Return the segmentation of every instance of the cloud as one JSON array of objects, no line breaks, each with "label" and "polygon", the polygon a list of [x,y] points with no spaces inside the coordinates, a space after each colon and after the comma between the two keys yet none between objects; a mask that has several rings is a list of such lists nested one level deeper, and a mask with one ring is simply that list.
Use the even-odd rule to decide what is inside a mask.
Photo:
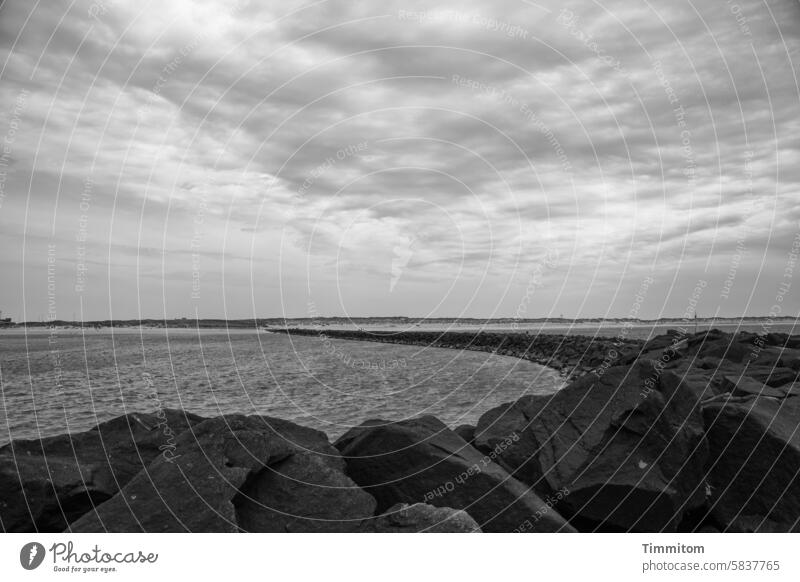
[{"label": "cloud", "polygon": [[[697,2],[666,6],[621,2],[453,3],[333,1],[271,5],[242,1],[169,2],[79,1],[68,6],[12,0],[0,6],[0,134],[17,125],[6,159],[0,221],[6,234],[0,260],[12,272],[40,281],[47,242],[54,242],[68,278],[77,259],[76,235],[85,227],[90,256],[88,317],[106,318],[111,305],[120,316],[192,305],[205,314],[245,317],[253,315],[251,296],[258,295],[259,315],[305,315],[309,292],[325,313],[363,313],[513,315],[543,251],[558,252],[561,266],[542,275],[546,285],[529,315],[626,314],[625,293],[634,293],[646,272],[679,291],[645,307],[644,316],[682,311],[682,294],[703,276],[719,287],[725,279],[724,263],[744,231],[749,251],[742,269],[763,283],[782,276],[785,251],[800,227],[796,199],[799,183],[797,58],[800,33],[788,23],[800,16],[796,2],[717,4]],[[45,299],[32,282],[25,295],[10,278],[1,284],[7,312],[33,311]],[[768,291],[751,302],[742,294],[706,308],[763,314],[771,299]],[[412,238],[417,241],[399,279],[391,286],[395,247]],[[189,298],[193,271],[208,271],[208,292],[198,302]],[[118,283],[109,302],[103,279],[111,273]],[[87,180],[93,185],[88,210],[80,208]],[[62,305],[74,306],[78,298],[65,292]],[[26,98],[23,111],[13,111],[20,94]]]}]

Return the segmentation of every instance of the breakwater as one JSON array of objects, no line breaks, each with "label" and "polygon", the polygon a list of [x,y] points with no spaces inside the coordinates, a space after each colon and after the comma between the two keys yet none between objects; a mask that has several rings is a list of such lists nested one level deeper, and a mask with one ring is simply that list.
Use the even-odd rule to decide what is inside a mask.
[{"label": "breakwater", "polygon": [[315,336],[323,338],[400,344],[487,352],[523,359],[558,370],[565,379],[575,379],[593,370],[603,369],[629,361],[637,355],[645,345],[645,341],[626,337],[621,334],[616,337],[596,337],[577,335],[533,334],[518,332],[504,333],[482,332],[420,331],[382,332],[359,330],[329,330],[318,328],[283,328],[270,331],[301,336]]}]

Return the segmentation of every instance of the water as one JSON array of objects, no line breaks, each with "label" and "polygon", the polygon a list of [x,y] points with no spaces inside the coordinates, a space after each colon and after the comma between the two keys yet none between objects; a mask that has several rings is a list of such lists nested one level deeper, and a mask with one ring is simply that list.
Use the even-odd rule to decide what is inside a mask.
[{"label": "water", "polygon": [[101,421],[132,411],[156,411],[159,406],[181,408],[205,416],[233,413],[272,415],[323,430],[333,438],[369,418],[398,420],[431,413],[450,426],[475,422],[483,412],[528,393],[551,393],[563,385],[559,375],[551,369],[522,360],[478,352],[303,337],[249,331],[129,329],[116,330],[38,329],[0,331],[0,444],[19,438],[30,438],[86,430]]}]

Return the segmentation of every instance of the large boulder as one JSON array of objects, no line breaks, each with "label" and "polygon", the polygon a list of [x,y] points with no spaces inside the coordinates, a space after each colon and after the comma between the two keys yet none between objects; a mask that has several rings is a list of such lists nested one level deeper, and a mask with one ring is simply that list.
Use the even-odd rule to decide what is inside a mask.
[{"label": "large boulder", "polygon": [[411,505],[401,503],[392,507],[383,514],[368,522],[364,531],[372,533],[479,533],[481,529],[472,517],[464,511],[445,507],[437,507],[424,503],[418,503]]},{"label": "large boulder", "polygon": [[203,420],[200,416],[164,408],[156,413],[133,413],[104,422],[89,431],[34,440],[18,440],[0,448],[0,526],[6,532],[61,532],[71,522],[112,496],[155,458],[161,455],[168,457],[172,454],[177,436],[191,426]]},{"label": "large boulder", "polygon": [[745,532],[800,532],[800,404],[800,399],[792,398],[782,400],[760,397],[744,401],[712,402],[704,408],[710,454],[708,481],[711,487],[710,514],[726,531]]},{"label": "large boulder", "polygon": [[375,500],[344,475],[344,463],[324,433],[283,420],[266,417],[233,415],[215,418],[196,425],[177,440],[175,458],[158,458],[132,480],[116,495],[71,525],[72,532],[186,532],[223,532],[246,531],[271,532],[337,532],[360,531],[364,520],[374,517]]},{"label": "large boulder", "polygon": [[512,442],[498,454],[499,462],[517,478],[530,485],[544,498],[567,491],[556,507],[582,529],[614,531],[673,531],[678,527],[685,511],[700,506],[704,500],[703,476],[707,450],[703,437],[703,421],[700,411],[700,396],[672,371],[659,369],[648,362],[639,362],[630,367],[607,368],[602,375],[589,374],[550,396],[526,396],[516,402],[493,409],[482,416],[476,429],[476,445],[482,449],[493,449],[501,442]]},{"label": "large boulder", "polygon": [[526,522],[531,524],[530,531],[573,531],[561,516],[525,486],[492,461],[493,455],[484,455],[431,415],[419,418],[394,423],[378,420],[370,421],[350,430],[335,443],[346,461],[348,475],[377,499],[379,512],[384,512],[397,503],[427,502],[438,507],[447,507],[465,510],[486,532],[512,532]]}]

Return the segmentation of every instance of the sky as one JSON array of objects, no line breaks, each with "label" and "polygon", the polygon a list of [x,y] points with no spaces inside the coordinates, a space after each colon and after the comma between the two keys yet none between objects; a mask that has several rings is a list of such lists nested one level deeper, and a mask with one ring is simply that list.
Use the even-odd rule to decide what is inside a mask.
[{"label": "sky", "polygon": [[0,5],[0,310],[17,320],[202,317],[434,316],[439,317],[642,317],[798,315],[800,307],[800,84],[800,4],[794,0],[627,2],[619,1],[365,2],[133,1],[112,0],[47,2],[11,0]]}]

